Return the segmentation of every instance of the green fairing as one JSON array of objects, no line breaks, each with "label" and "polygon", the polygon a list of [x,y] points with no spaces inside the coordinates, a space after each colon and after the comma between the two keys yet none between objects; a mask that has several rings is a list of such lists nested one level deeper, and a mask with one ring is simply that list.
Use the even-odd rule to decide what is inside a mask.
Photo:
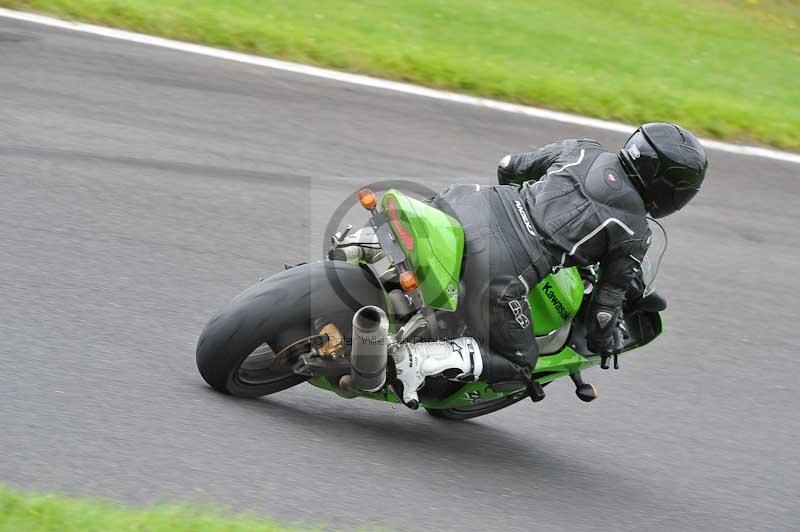
[{"label": "green fairing", "polygon": [[[419,291],[426,306],[447,311],[455,311],[458,303],[458,285],[461,271],[464,237],[463,228],[457,220],[443,212],[415,199],[409,197],[392,188],[384,194],[382,200],[382,209],[389,219],[394,233],[411,263],[420,283]],[[410,243],[397,229],[390,209],[393,202],[395,206],[396,218],[414,239]]]},{"label": "green fairing", "polygon": [[571,321],[581,307],[584,289],[583,282],[576,267],[561,269],[558,273],[548,275],[528,293],[528,299],[531,309],[534,332],[537,336],[543,336],[557,329]]}]

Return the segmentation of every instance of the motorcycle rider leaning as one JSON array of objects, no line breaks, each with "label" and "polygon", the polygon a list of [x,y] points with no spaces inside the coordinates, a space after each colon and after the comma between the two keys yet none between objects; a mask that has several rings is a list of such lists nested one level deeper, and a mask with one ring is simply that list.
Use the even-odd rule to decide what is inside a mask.
[{"label": "motorcycle rider leaning", "polygon": [[552,143],[533,152],[508,155],[501,159],[497,171],[499,186],[454,185],[433,198],[432,205],[455,217],[464,226],[463,296],[458,308],[472,336],[441,342],[404,344],[394,354],[404,404],[415,408],[418,403],[417,391],[427,376],[440,375],[457,380],[482,380],[496,385],[504,382],[532,384],[530,370],[536,363],[538,352],[526,293],[546,275],[563,267],[599,265],[599,277],[586,313],[587,347],[604,358],[602,366],[622,347],[617,323],[627,293],[641,293],[640,265],[652,237],[645,217],[662,218],[684,207],[699,191],[708,166],[704,150],[695,136],[677,125],[662,123],[643,124],[628,139],[618,154],[611,153],[592,139],[570,139]]}]

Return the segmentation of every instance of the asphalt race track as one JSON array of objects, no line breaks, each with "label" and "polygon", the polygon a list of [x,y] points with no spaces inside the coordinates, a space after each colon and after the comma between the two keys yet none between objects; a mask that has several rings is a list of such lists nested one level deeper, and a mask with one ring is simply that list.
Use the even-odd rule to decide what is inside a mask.
[{"label": "asphalt race track", "polygon": [[547,400],[536,405],[526,401],[489,417],[465,423],[442,422],[423,413],[361,399],[348,401],[305,385],[259,401],[236,400],[210,391],[195,369],[194,348],[200,329],[215,310],[242,289],[288,262],[320,259],[325,225],[336,207],[363,183],[399,175],[438,190],[453,181],[491,183],[498,158],[566,136],[591,136],[616,148],[622,135],[367,88],[0,19],[0,481],[16,486],[139,503],[166,501],[207,502],[329,528],[380,527],[397,530],[680,531],[800,530],[800,461],[797,374],[799,353],[797,268],[800,263],[800,165],[709,151],[712,165],[705,190],[688,210],[666,221],[672,244],[658,285],[671,302],[662,339],[622,361],[621,372],[593,370],[585,376],[601,388],[602,399],[589,405],[578,402],[568,381],[549,386]]}]

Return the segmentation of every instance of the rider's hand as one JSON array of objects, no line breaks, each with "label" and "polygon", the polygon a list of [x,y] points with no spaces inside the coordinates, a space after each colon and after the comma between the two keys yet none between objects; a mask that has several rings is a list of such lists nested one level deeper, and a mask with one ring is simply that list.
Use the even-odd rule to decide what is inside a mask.
[{"label": "rider's hand", "polygon": [[624,345],[624,329],[620,326],[615,326],[610,331],[609,335],[598,337],[591,337],[587,338],[587,346],[590,351],[601,356],[601,369],[608,369],[608,359],[613,357],[615,369],[619,369],[618,357],[617,356],[621,351]]},{"label": "rider's hand", "polygon": [[513,183],[516,176],[514,174],[509,168],[511,161],[512,155],[506,155],[499,161],[497,169],[497,173],[498,183],[501,185],[505,185]]}]

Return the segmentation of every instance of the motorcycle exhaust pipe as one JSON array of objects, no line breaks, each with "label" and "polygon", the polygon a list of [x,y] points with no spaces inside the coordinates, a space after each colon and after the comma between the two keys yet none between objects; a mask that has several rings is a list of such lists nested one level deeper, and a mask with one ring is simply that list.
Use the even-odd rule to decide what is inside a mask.
[{"label": "motorcycle exhaust pipe", "polygon": [[388,359],[387,348],[388,319],[385,313],[381,308],[374,306],[365,306],[355,313],[353,320],[352,348],[350,356],[351,372],[349,376],[351,385],[362,392],[374,392],[380,390],[386,382],[386,368]]}]

